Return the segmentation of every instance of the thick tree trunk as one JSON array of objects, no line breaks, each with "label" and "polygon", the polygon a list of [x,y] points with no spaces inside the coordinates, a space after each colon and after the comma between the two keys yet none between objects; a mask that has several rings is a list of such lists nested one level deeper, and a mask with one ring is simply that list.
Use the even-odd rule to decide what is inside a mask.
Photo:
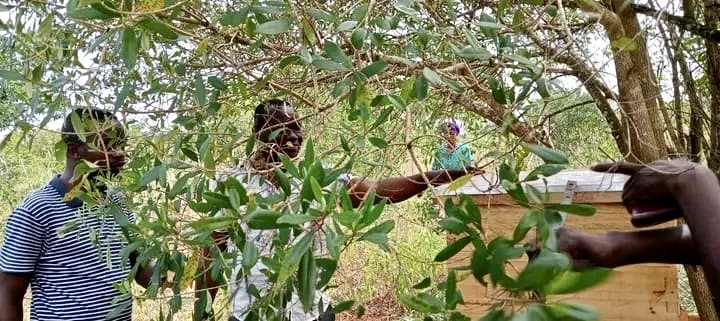
[{"label": "thick tree trunk", "polygon": [[[643,89],[643,77],[647,75],[648,66],[638,66],[628,48],[613,46],[614,61],[619,92],[619,101],[622,111],[622,124],[627,136],[625,143],[630,152],[624,156],[625,160],[636,162],[650,162],[666,156],[666,147],[664,143],[664,139],[658,140],[656,136],[656,131],[653,125],[653,120],[646,106],[646,99]],[[619,15],[596,2],[588,1],[582,1],[578,3],[583,10],[593,12],[599,15],[599,22],[605,29],[609,40],[613,42],[627,37],[622,20]],[[617,8],[623,12],[622,8]]]},{"label": "thick tree trunk", "polygon": [[[720,46],[715,42],[706,40],[705,43],[707,51],[707,62],[706,75],[708,77],[711,97],[710,112],[710,124],[709,128],[710,146],[708,162],[708,166],[717,173],[720,173]],[[704,0],[704,15],[705,25],[710,26],[716,26],[720,20],[720,3],[715,0]]]},{"label": "thick tree trunk", "polygon": [[631,68],[634,77],[638,77],[639,84],[642,91],[643,101],[647,113],[650,118],[650,126],[654,134],[657,145],[657,153],[663,157],[667,155],[667,145],[665,139],[663,122],[660,116],[659,103],[660,89],[657,83],[657,78],[653,71],[647,48],[645,37],[642,32],[636,13],[626,0],[613,0],[613,8],[623,27],[624,31],[624,36],[633,40],[636,45],[636,49],[628,51],[633,66]]}]

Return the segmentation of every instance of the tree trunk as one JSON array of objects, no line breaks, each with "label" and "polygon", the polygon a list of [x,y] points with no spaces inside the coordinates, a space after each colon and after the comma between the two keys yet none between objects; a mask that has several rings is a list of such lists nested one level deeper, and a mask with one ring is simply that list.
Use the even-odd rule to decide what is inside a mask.
[{"label": "tree trunk", "polygon": [[[634,162],[650,162],[666,156],[666,147],[663,140],[658,140],[656,136],[652,118],[646,107],[646,98],[644,94],[642,79],[646,74],[648,66],[639,66],[631,54],[629,49],[625,47],[612,46],[617,82],[619,90],[619,101],[622,111],[622,121],[624,130],[627,134],[627,139],[625,143],[630,152],[623,157],[627,160]],[[609,40],[614,44],[619,40],[627,37],[622,20],[616,13],[593,1],[582,1],[578,3],[583,10],[596,13],[599,17],[599,22],[605,29]],[[619,145],[620,150],[624,148]]]},{"label": "tree trunk", "polygon": [[[709,90],[711,95],[709,135],[710,139],[710,148],[708,162],[708,166],[717,173],[720,173],[720,48],[717,43],[711,41],[705,40],[707,52],[707,63],[706,72],[709,82]],[[716,26],[720,20],[720,3],[713,0],[704,0],[704,15],[705,25],[710,26]]]},{"label": "tree trunk", "polygon": [[654,134],[657,145],[657,154],[664,158],[667,154],[667,145],[665,139],[663,122],[660,116],[659,103],[660,89],[657,83],[657,78],[653,71],[648,52],[645,37],[642,32],[636,13],[626,0],[613,0],[613,8],[619,19],[624,30],[624,37],[632,39],[636,45],[636,49],[632,50],[628,50],[633,67],[631,67],[633,77],[637,77],[637,80],[642,91],[643,101],[647,113],[650,119],[650,126]]}]

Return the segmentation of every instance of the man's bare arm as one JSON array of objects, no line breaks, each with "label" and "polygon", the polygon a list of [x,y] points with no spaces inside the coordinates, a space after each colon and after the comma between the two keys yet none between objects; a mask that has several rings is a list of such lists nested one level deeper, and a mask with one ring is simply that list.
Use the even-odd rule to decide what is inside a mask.
[{"label": "man's bare arm", "polygon": [[0,272],[0,308],[0,321],[23,321],[23,299],[31,279],[31,275],[27,274],[16,274]]},{"label": "man's bare arm", "polygon": [[355,178],[350,181],[349,186],[349,194],[354,206],[359,206],[368,193],[374,189],[377,196],[375,200],[377,203],[383,199],[387,199],[389,203],[396,203],[404,201],[425,191],[429,186],[425,179],[426,177],[432,186],[436,186],[448,183],[469,173],[464,170],[437,170],[414,175],[394,177],[382,179],[375,181],[363,178]]}]

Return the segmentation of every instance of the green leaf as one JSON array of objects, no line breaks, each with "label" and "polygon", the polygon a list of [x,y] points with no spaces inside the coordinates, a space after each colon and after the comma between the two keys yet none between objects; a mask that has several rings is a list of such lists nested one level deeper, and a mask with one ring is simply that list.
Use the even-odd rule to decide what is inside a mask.
[{"label": "green leaf", "polygon": [[369,78],[373,76],[381,73],[387,68],[388,64],[386,61],[382,60],[378,60],[367,66],[360,71],[365,77]]},{"label": "green leaf", "polygon": [[333,305],[332,310],[335,314],[339,314],[340,313],[348,310],[351,309],[355,302],[354,300],[346,300]]},{"label": "green leaf", "polygon": [[316,31],[311,22],[306,19],[302,19],[300,24],[302,32],[303,38],[306,44],[313,46],[317,41]]},{"label": "green leaf", "polygon": [[338,63],[347,68],[351,68],[352,64],[350,60],[341,48],[336,44],[328,40],[324,41],[324,49],[327,56],[333,61]]},{"label": "green leaf", "polygon": [[471,173],[462,176],[459,178],[453,181],[448,185],[447,189],[450,191],[454,191],[464,186],[470,182],[474,176],[475,175]]},{"label": "green leaf", "polygon": [[548,305],[547,308],[548,312],[554,317],[553,320],[582,321],[595,321],[599,320],[599,315],[597,309],[591,306],[586,304],[567,302],[559,302]]},{"label": "green leaf", "polygon": [[498,79],[494,78],[489,80],[489,84],[492,91],[492,94],[495,101],[501,104],[507,104],[507,101],[505,92],[503,87],[501,83]]},{"label": "green leaf", "polygon": [[564,154],[555,150],[546,147],[541,145],[528,143],[523,143],[523,147],[539,157],[544,160],[546,164],[567,164],[568,161]]},{"label": "green leaf", "polygon": [[357,21],[351,21],[345,21],[340,24],[337,29],[338,32],[343,32],[351,30],[357,26]]},{"label": "green leaf", "polygon": [[203,81],[202,77],[197,76],[194,82],[195,91],[194,93],[196,104],[199,106],[203,106],[207,104],[207,90]]},{"label": "green leaf", "polygon": [[400,296],[400,301],[405,305],[411,309],[418,312],[423,313],[437,313],[441,312],[444,306],[441,301],[427,293],[420,293],[416,296],[413,296],[405,294]]},{"label": "green leaf", "polygon": [[345,71],[349,70],[342,64],[321,57],[317,57],[312,60],[312,64],[318,68],[322,70],[331,71]]},{"label": "green leaf", "polygon": [[439,84],[443,83],[443,81],[441,77],[436,72],[426,67],[422,70],[422,75],[432,84]]},{"label": "green leaf", "polygon": [[420,75],[416,77],[415,82],[413,88],[413,95],[417,100],[422,101],[427,97],[428,93],[428,82],[424,76]]},{"label": "green leaf", "polygon": [[[54,155],[56,159],[60,162],[65,161],[67,156],[67,145],[63,140],[59,140],[54,146]],[[8,136],[12,136],[9,133]]]},{"label": "green leaf", "polygon": [[562,212],[584,216],[591,216],[595,214],[596,210],[594,206],[586,204],[546,204],[545,208],[555,210]]},{"label": "green leaf", "polygon": [[292,226],[287,224],[277,223],[277,221],[281,215],[279,212],[265,209],[257,209],[249,214],[247,218],[247,224],[250,228],[263,230],[268,229],[276,229],[280,227],[287,227]]},{"label": "green leaf", "polygon": [[549,93],[546,80],[542,77],[539,77],[535,82],[537,87],[537,91],[541,96],[543,98],[548,98],[550,97],[550,93]]},{"label": "green leaf", "polygon": [[530,229],[538,224],[538,218],[536,213],[532,210],[528,210],[521,218],[515,229],[513,233],[513,241],[518,242],[524,239]]},{"label": "green leaf", "polygon": [[111,19],[117,16],[113,14],[109,14],[98,9],[93,7],[78,8],[80,9],[68,10],[68,16],[75,19],[88,20],[93,20],[95,19],[100,20],[104,20]]},{"label": "green leaf", "polygon": [[168,192],[167,197],[170,198],[174,198],[178,195],[184,190],[187,185],[188,180],[194,176],[195,176],[195,173],[187,173],[177,180],[170,191]]},{"label": "green leaf", "polygon": [[546,198],[546,194],[533,185],[528,184],[526,185],[525,185],[527,192],[527,194],[530,200],[531,201],[536,204],[542,204]]},{"label": "green leaf", "polygon": [[147,17],[142,19],[138,24],[148,30],[156,33],[160,35],[164,38],[168,40],[175,40],[179,38],[178,34],[174,31],[165,23],[157,19]]},{"label": "green leaf", "polygon": [[237,218],[230,216],[214,216],[210,217],[203,217],[195,221],[190,222],[190,226],[197,232],[207,232],[219,230],[226,229],[237,222]]},{"label": "green leaf", "polygon": [[260,33],[272,35],[280,34],[288,31],[291,26],[289,21],[285,20],[272,20],[274,21],[269,21],[261,24],[257,27],[256,31]]},{"label": "green leaf", "polygon": [[428,288],[431,284],[431,279],[430,277],[426,277],[421,281],[413,286],[413,289],[423,289]]},{"label": "green leaf", "polygon": [[387,148],[388,147],[388,143],[385,139],[378,137],[369,137],[368,140],[372,145],[378,148],[383,149]]},{"label": "green leaf", "polygon": [[25,76],[15,71],[11,70],[0,70],[0,78],[2,78],[9,81],[21,81],[26,80]]},{"label": "green leaf", "polygon": [[376,244],[380,246],[384,251],[389,251],[389,248],[387,244],[388,240],[388,234],[395,226],[394,220],[388,220],[374,227],[369,230],[358,239],[361,241],[368,241]]},{"label": "green leaf", "polygon": [[501,29],[505,27],[503,25],[496,22],[490,21],[477,21],[476,24],[478,27],[486,29]]},{"label": "green leaf", "polygon": [[522,181],[533,181],[537,180],[540,176],[549,177],[558,173],[564,169],[566,165],[558,164],[543,164],[533,169]]},{"label": "green leaf", "polygon": [[594,267],[585,270],[581,272],[570,271],[566,271],[555,278],[543,288],[543,292],[548,295],[554,295],[575,293],[587,289],[603,282],[609,277],[613,269]]},{"label": "green leaf", "polygon": [[463,58],[475,60],[489,60],[492,56],[489,51],[483,48],[475,48],[468,46],[462,48],[458,48],[454,46],[452,46],[454,53]]},{"label": "green leaf", "polygon": [[457,290],[457,278],[455,270],[449,270],[448,275],[445,287],[445,308],[449,310],[455,310],[458,303],[463,303],[462,297],[461,293]]},{"label": "green leaf", "polygon": [[114,110],[116,111],[120,109],[123,106],[126,99],[129,94],[130,90],[130,86],[126,84],[123,87],[117,96],[114,105]]},{"label": "green leaf", "polygon": [[245,7],[245,10],[235,11],[229,11],[223,14],[219,19],[219,23],[224,26],[236,26],[244,24],[247,17],[248,11]]},{"label": "green leaf", "polygon": [[570,267],[570,259],[565,255],[547,250],[543,250],[535,259],[529,262],[527,266],[519,275],[517,281],[518,285],[523,289],[538,289],[545,286],[547,284],[558,275]]},{"label": "green leaf", "polygon": [[314,233],[306,232],[293,246],[290,251],[284,263],[285,266],[294,266],[299,264],[303,256],[310,248],[314,239],[315,235]]},{"label": "green leaf", "polygon": [[351,36],[351,42],[354,48],[358,49],[362,49],[364,43],[367,35],[367,30],[364,28],[359,28],[354,31],[353,32]]},{"label": "green leaf", "polygon": [[467,236],[462,238],[455,241],[447,246],[436,255],[434,259],[435,262],[444,262],[453,257],[468,245],[472,240],[472,236]]},{"label": "green leaf", "polygon": [[139,42],[134,30],[132,27],[124,27],[121,37],[121,52],[120,54],[125,64],[128,69],[133,69],[136,65],[139,48]]},{"label": "green leaf", "polygon": [[310,215],[298,214],[287,214],[279,217],[277,221],[278,224],[285,224],[298,225],[306,223],[314,220],[318,218],[315,217]]},{"label": "green leaf", "polygon": [[456,235],[462,233],[467,232],[468,227],[463,221],[456,217],[447,217],[440,221],[440,227],[444,230]]},{"label": "green leaf", "polygon": [[154,181],[159,180],[166,174],[167,168],[166,164],[161,164],[154,167],[150,170],[144,174],[137,184],[140,186],[145,186],[149,184]]},{"label": "green leaf", "polygon": [[276,179],[281,188],[282,189],[285,196],[290,196],[292,191],[291,192],[291,187],[290,182],[288,178],[284,172],[277,167],[276,166],[273,170]]},{"label": "green leaf", "polygon": [[279,66],[282,69],[292,64],[299,64],[297,63],[301,61],[301,58],[297,55],[292,55],[284,58],[280,61]]},{"label": "green leaf", "polygon": [[228,88],[228,87],[224,81],[220,78],[216,76],[212,76],[208,78],[208,81],[211,86],[219,90],[224,90]]},{"label": "green leaf", "polygon": [[258,260],[259,256],[258,257],[259,252],[254,242],[250,241],[245,241],[242,253],[242,265],[244,269],[249,269],[256,265]]},{"label": "green leaf", "polygon": [[420,13],[418,11],[411,7],[407,5],[403,4],[396,4],[395,7],[396,10],[407,15],[415,17],[419,16]]},{"label": "green leaf", "polygon": [[317,8],[312,7],[307,9],[308,13],[313,17],[318,20],[328,22],[334,22],[338,19],[337,18],[328,12]]},{"label": "green leaf", "polygon": [[308,313],[312,309],[316,293],[317,271],[316,259],[315,258],[312,251],[306,251],[305,255],[303,256],[298,269],[298,277],[299,291],[298,295],[302,304],[304,311]]}]

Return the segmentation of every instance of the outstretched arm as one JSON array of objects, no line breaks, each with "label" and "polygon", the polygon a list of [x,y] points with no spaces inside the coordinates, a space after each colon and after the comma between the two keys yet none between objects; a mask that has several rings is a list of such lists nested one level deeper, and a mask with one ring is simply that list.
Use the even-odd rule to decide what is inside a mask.
[{"label": "outstretched arm", "polygon": [[667,228],[627,232],[613,231],[599,235],[593,235],[568,228],[562,228],[558,230],[558,250],[568,253],[573,259],[575,268],[579,270],[594,266],[613,268],[634,264],[655,263],[677,264],[700,265],[700,257],[694,244],[688,227],[688,225]]},{"label": "outstretched arm", "polygon": [[404,176],[387,178],[375,181],[370,180],[363,178],[353,178],[349,183],[349,194],[354,206],[359,206],[367,194],[374,189],[377,196],[376,203],[383,199],[387,199],[389,203],[396,203],[404,201],[425,191],[429,187],[422,175],[426,176],[431,185],[436,186],[448,183],[468,173],[464,170],[435,170],[419,174]]}]

